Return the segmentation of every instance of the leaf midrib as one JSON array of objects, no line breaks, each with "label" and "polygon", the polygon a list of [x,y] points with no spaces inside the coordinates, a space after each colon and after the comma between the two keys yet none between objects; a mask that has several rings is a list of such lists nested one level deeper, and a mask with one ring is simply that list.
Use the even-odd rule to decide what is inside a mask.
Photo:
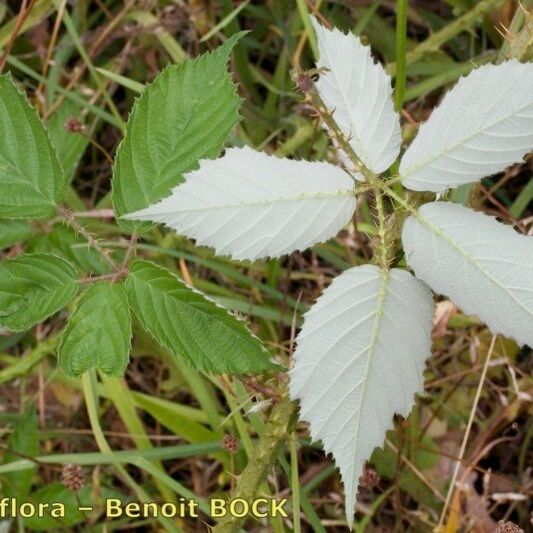
[{"label": "leaf midrib", "polygon": [[[195,304],[176,297],[175,295],[168,291],[157,291],[156,282],[161,279],[166,280],[168,278],[153,278],[149,280],[145,280],[140,276],[135,276],[135,272],[132,273],[132,278],[137,279],[140,284],[145,284],[149,292],[158,292],[164,300],[179,304],[192,311],[196,312],[204,317],[213,318],[213,314],[196,306]],[[220,305],[199,291],[193,289],[182,283],[184,289],[189,289],[206,300],[205,302],[195,302],[203,304],[210,303],[220,310],[222,316],[215,317],[218,322],[226,326],[232,333],[242,339],[244,332],[240,332],[227,325],[226,319],[237,318],[232,316],[229,310]],[[246,324],[243,322],[242,327],[247,330]]]},{"label": "leaf midrib", "polygon": [[511,291],[496,278],[487,271],[482,266],[475,258],[470,255],[457,243],[440,228],[431,223],[428,219],[421,215],[419,211],[418,211],[412,215],[420,222],[425,225],[439,237],[447,243],[470,263],[478,269],[480,273],[484,275],[488,280],[492,282],[505,293],[521,308],[529,315],[531,315],[530,311],[523,303],[519,301]]},{"label": "leaf midrib", "polygon": [[[196,208],[188,208],[160,211],[156,213],[159,216],[167,214],[183,213],[207,211],[213,211],[227,209],[237,209],[247,207],[252,207],[286,203],[297,201],[314,200],[324,200],[349,196],[353,196],[354,192],[353,189],[348,189],[344,190],[340,190],[334,193],[302,194],[297,196],[281,197],[254,202],[213,206],[204,206]],[[127,215],[123,218],[128,218]]]},{"label": "leaf midrib", "polygon": [[[377,296],[377,301],[374,324],[370,341],[367,352],[367,361],[362,381],[363,387],[356,417],[355,427],[355,441],[357,444],[361,423],[361,407],[364,403],[364,400],[369,379],[368,378],[372,364],[382,322],[385,301],[390,275],[390,271],[380,268],[380,287]],[[353,480],[356,486],[358,480]]]},{"label": "leaf midrib", "polygon": [[463,145],[474,137],[483,133],[520,112],[526,108],[533,105],[533,102],[530,101],[520,108],[513,110],[513,112],[490,124],[489,124],[456,142],[456,143],[446,147],[446,149],[435,155],[428,157],[421,162],[408,168],[405,172],[401,173],[401,177],[404,178],[411,176],[434,161],[447,155],[454,150]]}]

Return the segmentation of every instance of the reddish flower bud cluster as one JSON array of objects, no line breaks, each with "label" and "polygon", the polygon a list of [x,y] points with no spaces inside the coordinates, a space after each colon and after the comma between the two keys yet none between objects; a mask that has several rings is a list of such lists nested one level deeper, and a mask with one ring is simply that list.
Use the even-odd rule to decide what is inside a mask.
[{"label": "reddish flower bud cluster", "polygon": [[78,491],[84,486],[85,480],[85,473],[83,469],[80,465],[68,464],[63,466],[61,477],[63,484],[70,490],[74,492]]},{"label": "reddish flower bud cluster", "polygon": [[222,448],[230,452],[236,452],[239,448],[239,442],[238,438],[234,435],[230,433],[228,433],[224,435],[224,436],[221,444]]},{"label": "reddish flower bud cluster", "polygon": [[73,133],[77,133],[83,130],[84,126],[83,125],[77,118],[72,116],[68,118],[64,124],[65,129],[70,132]]}]

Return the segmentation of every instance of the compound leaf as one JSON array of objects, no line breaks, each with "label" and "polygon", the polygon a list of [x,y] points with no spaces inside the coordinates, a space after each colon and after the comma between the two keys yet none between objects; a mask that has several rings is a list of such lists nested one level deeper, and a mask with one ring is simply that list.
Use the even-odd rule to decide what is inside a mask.
[{"label": "compound leaf", "polygon": [[51,316],[65,306],[77,291],[78,286],[75,269],[66,261],[50,254],[39,253],[20,256],[0,262],[0,325],[14,331],[23,331]]},{"label": "compound leaf", "polygon": [[319,54],[318,68],[327,70],[321,74],[316,86],[322,99],[354,151],[364,164],[375,173],[382,173],[393,163],[399,154],[401,140],[399,118],[393,107],[391,81],[381,64],[374,63],[370,49],[362,44],[358,37],[352,34],[345,34],[336,28],[329,30],[313,19],[313,24],[318,38]]},{"label": "compound leaf", "polygon": [[[196,59],[186,59],[178,65],[168,66],[144,92],[134,106],[127,124],[125,136],[118,149],[113,174],[113,204],[117,216],[144,208],[169,194],[171,188],[181,182],[183,174],[197,168],[199,159],[215,157],[219,154],[228,135],[239,120],[238,109],[241,101],[227,68],[229,54],[239,35],[235,35],[213,53],[203,55]],[[147,229],[151,225],[122,220],[121,224],[126,230],[139,231]]]},{"label": "compound leaf", "polygon": [[219,255],[229,255],[237,259],[253,259],[269,256],[280,256],[331,238],[351,219],[356,205],[352,179],[340,168],[324,162],[296,161],[274,157],[245,147],[228,149],[222,158],[201,161],[199,169],[188,174],[185,183],[175,188],[171,196],[148,208],[126,216],[126,218],[162,222],[179,232],[196,239],[197,243],[214,247]]},{"label": "compound leaf", "polygon": [[433,312],[433,301],[429,289],[407,272],[397,269],[385,271],[373,264],[350,268],[336,278],[305,316],[304,325],[297,339],[297,348],[294,354],[295,365],[290,372],[291,398],[300,400],[302,419],[310,422],[310,430],[313,440],[321,440],[327,453],[332,453],[343,479],[348,523],[352,524],[358,485],[365,461],[369,459],[375,447],[382,445],[387,429],[392,427],[394,413],[407,416],[413,405],[415,393],[422,390],[424,362],[430,355],[431,343],[430,336]]},{"label": "compound leaf", "polygon": [[0,216],[12,218],[44,218],[54,215],[55,205],[62,200],[64,191],[64,180],[61,168],[47,132],[35,111],[29,104],[26,97],[14,84],[10,75],[0,75],[0,159]]},{"label": "compound leaf", "polygon": [[104,282],[98,282],[87,289],[81,296],[72,315],[69,319],[61,338],[58,359],[59,366],[66,375],[73,377],[77,377],[91,368],[96,367],[107,375],[119,377],[123,375],[128,364],[131,345],[131,318],[127,295],[123,284]]},{"label": "compound leaf", "polygon": [[490,327],[493,332],[512,337],[521,344],[533,345],[533,239],[517,233],[509,226],[503,225],[491,217],[454,203],[432,202],[422,206],[416,216],[411,216],[405,223],[402,236],[407,261],[417,276],[428,284],[435,292],[445,295],[455,302],[465,313],[476,315]]},{"label": "compound leaf", "polygon": [[442,102],[423,126],[401,161],[400,172],[404,185],[413,190],[439,192],[451,187],[474,182],[484,177],[501,171],[509,165],[520,161],[533,147],[533,65],[512,60],[499,65],[485,65],[473,71],[458,82],[454,88],[447,93]]},{"label": "compound leaf", "polygon": [[196,368],[213,374],[230,373],[236,374],[255,373],[280,368],[270,361],[269,355],[256,337],[251,334],[244,321],[238,319],[199,292],[188,287],[176,276],[166,269],[149,262],[137,260],[132,263],[126,285],[132,309],[145,330],[161,345],[177,357],[182,357]]}]

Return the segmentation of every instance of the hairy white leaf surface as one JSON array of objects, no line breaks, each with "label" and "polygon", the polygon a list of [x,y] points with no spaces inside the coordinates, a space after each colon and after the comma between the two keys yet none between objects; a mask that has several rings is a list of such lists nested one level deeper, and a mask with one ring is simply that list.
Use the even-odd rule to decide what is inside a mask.
[{"label": "hairy white leaf surface", "polygon": [[348,223],[355,210],[354,182],[341,168],[325,162],[313,162],[282,159],[246,148],[229,148],[223,157],[215,160],[201,160],[199,169],[185,175],[185,183],[174,188],[170,196],[147,208],[125,216],[126,219],[147,220],[163,223],[184,235],[196,239],[197,244],[214,247],[219,255],[229,255],[236,259],[255,259],[269,256],[274,257],[300,250],[331,238]]},{"label": "hairy white leaf surface", "polygon": [[345,34],[337,29],[328,30],[313,18],[313,24],[317,35],[319,50],[319,60],[316,67],[327,69],[320,77],[316,84],[319,94],[341,130],[348,139],[351,147],[365,165],[375,173],[382,173],[393,163],[399,154],[401,141],[399,118],[393,107],[391,81],[381,64],[374,63],[370,48],[362,44],[358,37],[352,34]]},{"label": "hairy white leaf surface", "polygon": [[476,315],[488,325],[493,332],[514,338],[521,344],[533,345],[533,238],[518,234],[511,228],[482,213],[476,212],[457,204],[444,202],[432,202],[422,206],[417,217],[411,216],[405,223],[402,236],[407,261],[417,276],[428,284],[435,292],[446,295],[466,313]]},{"label": "hairy white leaf surface", "polygon": [[401,161],[400,172],[404,185],[412,190],[440,192],[448,188],[477,181],[484,177],[501,171],[511,164],[521,161],[524,155],[533,149],[533,64],[524,64],[512,60],[499,65],[485,65],[471,72],[468,76],[461,78],[454,88],[450,90],[426,123],[422,125],[418,134]]},{"label": "hairy white leaf surface", "polygon": [[433,302],[431,293],[425,285],[406,271],[395,269],[384,271],[373,264],[349,269],[336,278],[306,315],[304,325],[297,339],[297,348],[294,354],[295,364],[290,373],[290,390],[292,399],[300,399],[301,408],[300,417],[310,423],[310,430],[313,440],[321,440],[327,453],[331,452],[341,473],[345,491],[347,521],[352,524],[359,477],[374,448],[383,444],[386,431],[391,428],[395,412],[407,417],[412,407],[415,393],[422,390],[424,362],[430,355]]}]

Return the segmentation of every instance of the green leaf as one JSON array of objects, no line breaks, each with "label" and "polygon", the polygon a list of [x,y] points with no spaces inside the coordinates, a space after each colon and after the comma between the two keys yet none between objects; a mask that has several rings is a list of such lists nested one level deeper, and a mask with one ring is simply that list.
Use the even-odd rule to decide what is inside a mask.
[{"label": "green leaf", "polygon": [[14,84],[10,74],[0,76],[0,158],[0,216],[14,218],[44,218],[52,216],[55,211],[55,205],[62,200],[64,192],[64,179],[60,165],[47,133],[35,110],[30,106],[26,97]]},{"label": "green leaf", "polygon": [[32,233],[30,226],[26,222],[14,220],[0,220],[0,250],[4,249],[27,239]]},{"label": "green leaf", "polygon": [[64,373],[71,377],[76,377],[93,367],[99,368],[108,376],[122,376],[128,363],[131,344],[131,319],[127,295],[123,285],[106,282],[99,282],[88,288],[81,296],[74,311],[69,320],[61,338],[58,357],[58,365]]},{"label": "green leaf", "polygon": [[74,175],[76,168],[81,157],[85,151],[89,141],[85,136],[80,133],[69,131],[65,126],[68,119],[73,117],[79,119],[81,110],[81,105],[70,100],[64,100],[56,112],[52,115],[48,121],[48,126],[52,145],[57,149],[57,155],[63,169],[66,183],[70,183]]},{"label": "green leaf", "polygon": [[[8,441],[7,446],[9,450],[13,450],[14,453],[7,452],[4,457],[4,465],[22,458],[34,457],[38,455],[39,449],[38,419],[35,411],[33,409],[21,417]],[[10,497],[15,497],[23,499],[29,494],[31,487],[32,479],[37,467],[17,472],[8,473],[3,475],[1,480],[3,496]]]},{"label": "green leaf", "polygon": [[21,331],[43,321],[64,307],[75,294],[78,286],[75,269],[66,261],[54,255],[42,253],[24,255],[0,262],[0,325],[14,331]]},{"label": "green leaf", "polygon": [[[113,204],[117,217],[147,207],[170,193],[171,189],[181,183],[183,174],[197,168],[199,159],[216,157],[220,152],[230,132],[239,120],[238,108],[241,102],[227,68],[229,53],[241,34],[236,34],[214,52],[167,67],[143,93],[134,106],[127,124],[125,136],[118,149],[113,172]],[[120,225],[128,231],[143,231],[151,227],[151,223],[122,220]]]},{"label": "green leaf", "polygon": [[213,374],[227,373],[240,374],[274,370],[280,367],[271,362],[266,351],[258,339],[249,332],[244,321],[238,319],[199,292],[188,287],[176,276],[166,269],[149,262],[137,260],[132,263],[126,286],[132,309],[146,331],[159,343],[177,357],[182,357],[194,367]]}]

